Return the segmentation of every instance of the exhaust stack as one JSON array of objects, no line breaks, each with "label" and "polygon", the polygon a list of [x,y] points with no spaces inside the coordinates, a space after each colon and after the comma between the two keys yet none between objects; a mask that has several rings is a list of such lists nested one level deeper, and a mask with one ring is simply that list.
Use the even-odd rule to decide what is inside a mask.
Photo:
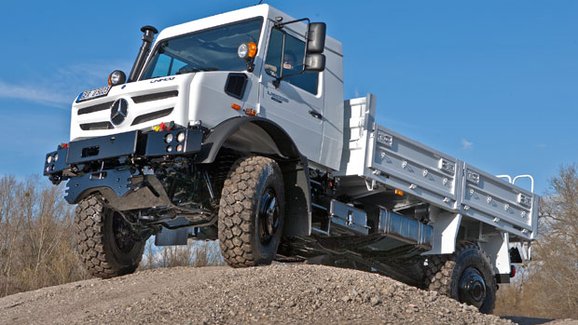
[{"label": "exhaust stack", "polygon": [[132,82],[137,79],[144,65],[146,58],[150,51],[151,45],[155,35],[159,32],[155,27],[147,25],[141,28],[141,32],[143,32],[142,40],[143,42],[140,49],[137,57],[133,65],[129,78],[128,82]]}]

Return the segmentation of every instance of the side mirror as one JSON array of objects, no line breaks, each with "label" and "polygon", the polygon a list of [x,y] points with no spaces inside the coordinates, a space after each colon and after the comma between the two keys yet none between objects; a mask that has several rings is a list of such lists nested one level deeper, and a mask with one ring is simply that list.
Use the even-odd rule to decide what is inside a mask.
[{"label": "side mirror", "polygon": [[307,51],[308,54],[320,54],[324,51],[326,34],[326,23],[309,23]]},{"label": "side mirror", "polygon": [[314,54],[308,54],[305,59],[305,65],[304,70],[307,71],[313,71],[320,72],[324,70],[325,69],[326,61],[325,55],[317,53],[312,53]]}]

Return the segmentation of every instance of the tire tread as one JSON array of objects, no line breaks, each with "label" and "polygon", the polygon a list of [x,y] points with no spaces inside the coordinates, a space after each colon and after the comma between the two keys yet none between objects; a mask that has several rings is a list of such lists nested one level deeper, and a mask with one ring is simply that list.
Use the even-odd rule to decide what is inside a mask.
[{"label": "tire tread", "polygon": [[218,230],[219,241],[223,257],[229,266],[236,268],[256,266],[260,262],[256,259],[251,242],[251,226],[254,217],[255,197],[256,187],[258,183],[261,172],[267,166],[272,164],[276,166],[276,162],[272,159],[261,156],[252,156],[239,159],[233,166],[229,175],[225,181],[220,202]]},{"label": "tire tread", "polygon": [[96,195],[92,195],[81,201],[77,206],[75,212],[75,218],[77,250],[82,261],[87,271],[93,276],[105,279],[126,274],[133,273],[138,266],[140,259],[133,265],[123,267],[119,267],[110,261],[111,257],[107,256],[104,242],[105,222],[104,217],[105,211],[105,207],[102,201]]}]

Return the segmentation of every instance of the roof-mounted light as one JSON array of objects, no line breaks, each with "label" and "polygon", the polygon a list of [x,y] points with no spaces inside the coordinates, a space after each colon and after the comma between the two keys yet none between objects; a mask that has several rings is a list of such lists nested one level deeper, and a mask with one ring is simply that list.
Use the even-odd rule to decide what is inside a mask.
[{"label": "roof-mounted light", "polygon": [[244,43],[239,46],[238,49],[237,53],[239,57],[240,58],[246,60],[252,60],[256,55],[257,51],[257,47],[256,43],[252,42],[247,42],[249,43]]}]

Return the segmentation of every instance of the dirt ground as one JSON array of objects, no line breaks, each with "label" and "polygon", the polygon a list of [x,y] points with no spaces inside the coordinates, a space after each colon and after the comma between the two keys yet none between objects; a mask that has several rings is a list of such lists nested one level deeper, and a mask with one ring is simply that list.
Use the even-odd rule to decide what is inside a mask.
[{"label": "dirt ground", "polygon": [[[73,324],[97,323],[101,324],[150,323],[207,324],[279,324],[283,323],[340,324],[513,324],[511,320],[478,313],[476,309],[437,294],[420,290],[379,275],[351,270],[312,265],[292,264],[276,264],[272,266],[242,269],[223,267],[210,267],[200,268],[184,267],[143,271],[130,275],[107,280],[93,279],[8,296],[0,299],[0,324],[26,324],[30,323]],[[578,324],[570,321],[555,324]]]}]

